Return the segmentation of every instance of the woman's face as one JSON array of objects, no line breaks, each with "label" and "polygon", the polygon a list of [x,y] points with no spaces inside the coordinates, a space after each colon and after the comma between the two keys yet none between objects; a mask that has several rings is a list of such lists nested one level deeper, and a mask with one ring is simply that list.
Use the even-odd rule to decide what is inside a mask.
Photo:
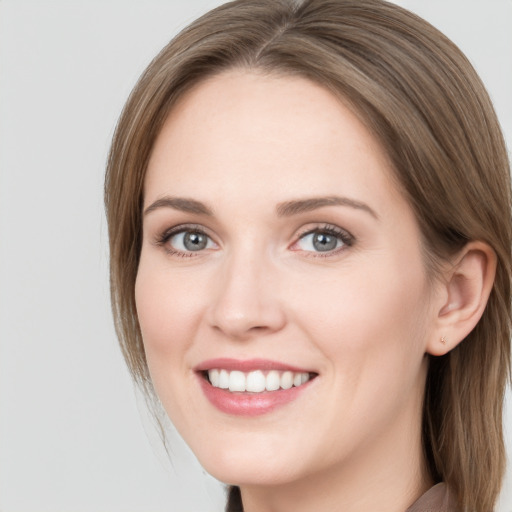
[{"label": "woman's face", "polygon": [[419,231],[413,213],[392,180],[390,166],[378,144],[353,113],[325,89],[305,79],[271,76],[245,71],[230,71],[212,78],[190,91],[173,110],[156,141],[145,179],[142,253],[136,284],[136,302],[147,359],[154,386],[170,418],[208,472],[225,482],[250,485],[286,483],[326,472],[348,472],[375,465],[375,457],[388,461],[419,446],[422,398],[426,372],[425,347],[435,315],[422,256]]}]

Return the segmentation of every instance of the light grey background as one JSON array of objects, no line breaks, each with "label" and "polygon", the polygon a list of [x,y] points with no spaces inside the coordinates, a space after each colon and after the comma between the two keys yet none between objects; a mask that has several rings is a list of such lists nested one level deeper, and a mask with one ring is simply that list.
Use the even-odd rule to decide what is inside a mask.
[{"label": "light grey background", "polygon": [[[132,86],[150,59],[175,33],[202,12],[223,2],[212,0],[112,0],[108,1],[36,0],[2,0],[0,8],[0,512],[108,512],[222,511],[224,498],[222,487],[205,475],[177,437],[172,435],[173,465],[168,462],[139,397],[138,401],[118,350],[111,322],[108,296],[106,231],[102,202],[102,186],[105,158],[117,117]],[[450,36],[470,57],[490,90],[509,143],[512,148],[512,0],[404,0],[399,3],[425,17]],[[510,467],[498,512],[512,512],[512,472]],[[512,451],[512,399],[509,392],[506,425],[510,455]]]}]

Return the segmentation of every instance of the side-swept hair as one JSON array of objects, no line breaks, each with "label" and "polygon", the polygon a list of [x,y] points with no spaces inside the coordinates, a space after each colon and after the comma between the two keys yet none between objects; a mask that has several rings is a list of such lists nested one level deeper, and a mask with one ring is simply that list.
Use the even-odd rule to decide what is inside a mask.
[{"label": "side-swept hair", "polygon": [[444,357],[431,357],[424,401],[423,444],[432,480],[445,481],[456,494],[462,512],[487,512],[494,508],[506,464],[502,428],[503,397],[510,370],[511,293],[511,200],[509,164],[504,140],[489,96],[469,61],[451,41],[422,19],[397,6],[381,0],[238,0],[214,9],[190,25],[165,47],[147,68],[129,98],[115,132],[107,167],[105,198],[110,240],[110,268],[112,303],[116,329],[126,361],[136,382],[148,391],[152,390],[135,306],[134,289],[141,247],[143,183],[152,147],[171,108],[188,89],[208,77],[231,68],[254,69],[266,73],[302,76],[324,86],[347,103],[379,141],[393,164],[396,180],[414,211],[422,233],[425,264],[434,279],[441,262],[472,240],[482,240],[494,249],[498,262],[496,278],[483,318],[465,340]]}]

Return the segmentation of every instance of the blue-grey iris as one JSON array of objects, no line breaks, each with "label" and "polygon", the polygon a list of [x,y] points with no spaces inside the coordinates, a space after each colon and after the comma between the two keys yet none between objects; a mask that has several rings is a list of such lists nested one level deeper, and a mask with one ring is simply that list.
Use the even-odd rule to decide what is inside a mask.
[{"label": "blue-grey iris", "polygon": [[183,243],[185,248],[190,251],[198,251],[204,249],[207,245],[208,241],[208,237],[202,233],[194,232],[188,232],[184,234]]},{"label": "blue-grey iris", "polygon": [[328,234],[322,233],[316,233],[313,238],[312,242],[314,247],[317,251],[324,252],[332,250],[336,248],[337,244],[337,237]]}]

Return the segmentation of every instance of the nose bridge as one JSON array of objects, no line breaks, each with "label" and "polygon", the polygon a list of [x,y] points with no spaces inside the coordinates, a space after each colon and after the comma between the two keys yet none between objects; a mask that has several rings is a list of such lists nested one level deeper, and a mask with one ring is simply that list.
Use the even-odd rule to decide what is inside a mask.
[{"label": "nose bridge", "polygon": [[231,338],[245,339],[256,333],[260,334],[274,332],[282,328],[285,322],[284,312],[277,293],[275,279],[276,275],[275,268],[264,250],[258,250],[251,242],[232,250],[222,263],[222,269],[219,273],[215,298],[211,305],[210,320],[212,325]]}]

